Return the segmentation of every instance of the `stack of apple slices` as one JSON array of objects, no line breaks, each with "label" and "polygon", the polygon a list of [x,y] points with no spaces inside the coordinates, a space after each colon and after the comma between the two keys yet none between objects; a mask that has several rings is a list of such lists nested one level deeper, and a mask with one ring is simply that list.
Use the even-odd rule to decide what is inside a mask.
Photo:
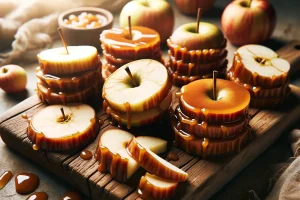
[{"label": "stack of apple slices", "polygon": [[251,132],[248,124],[249,120],[248,113],[248,109],[250,101],[250,95],[248,91],[239,85],[227,80],[217,79],[216,94],[215,100],[212,93],[213,89],[213,79],[203,79],[202,80],[198,80],[182,87],[180,92],[176,94],[179,98],[179,104],[176,108],[171,120],[175,135],[175,145],[189,153],[202,156],[203,157],[221,155],[239,151],[248,141],[251,136]]},{"label": "stack of apple slices", "polygon": [[103,54],[105,59],[105,62],[103,66],[103,76],[106,78],[117,69],[126,64],[133,61],[140,59],[152,59],[164,63],[162,57],[162,53],[160,49],[160,37],[158,33],[154,30],[146,27],[137,26],[133,26],[130,33],[128,28],[121,29],[115,28],[108,30],[103,31],[100,36],[101,46],[103,50]]},{"label": "stack of apple slices", "polygon": [[288,75],[290,68],[290,64],[286,60],[279,58],[277,54],[272,50],[266,47],[259,45],[246,45],[239,48],[235,53],[232,66],[227,75],[227,78],[244,87],[250,92],[251,96],[251,100],[250,105],[254,107],[273,107],[283,102],[284,98],[289,94],[290,89],[288,86]]},{"label": "stack of apple slices", "polygon": [[40,66],[36,68],[37,84],[37,88],[38,94],[42,101],[49,104],[63,104],[84,102],[88,102],[92,100],[99,99],[101,96],[101,89],[104,82],[101,73],[101,69],[102,65],[96,48],[91,46],[69,46],[67,53],[65,48],[56,48],[43,51],[37,55]]},{"label": "stack of apple slices", "polygon": [[212,70],[219,70],[219,76],[225,76],[228,62],[226,58],[227,54],[226,45],[226,40],[217,26],[209,23],[200,22],[198,32],[196,31],[197,23],[193,23],[185,24],[176,29],[172,36],[166,41],[169,48],[168,52],[169,56],[168,68],[171,72],[173,76],[173,84],[180,86],[187,84],[198,79],[212,77]]},{"label": "stack of apple slices", "polygon": [[167,147],[167,142],[159,138],[144,136],[134,137],[131,133],[118,129],[108,129],[101,136],[96,152],[96,158],[99,162],[98,170],[101,172],[109,172],[114,179],[123,182],[127,181],[139,168],[141,166],[154,175],[148,174],[141,178],[138,190],[140,195],[158,199],[170,198],[173,195],[178,182],[186,181],[188,174],[157,155],[166,151]]},{"label": "stack of apple slices", "polygon": [[[107,115],[115,122],[119,125],[124,125],[128,128],[146,125],[153,123],[161,119],[161,116],[168,111],[172,101],[172,95],[170,92],[172,85],[171,77],[164,65],[157,61],[149,59],[143,59],[131,62],[119,68],[107,78],[104,84],[102,96],[104,100],[103,105]],[[131,77],[129,75],[125,70],[129,69]]]}]

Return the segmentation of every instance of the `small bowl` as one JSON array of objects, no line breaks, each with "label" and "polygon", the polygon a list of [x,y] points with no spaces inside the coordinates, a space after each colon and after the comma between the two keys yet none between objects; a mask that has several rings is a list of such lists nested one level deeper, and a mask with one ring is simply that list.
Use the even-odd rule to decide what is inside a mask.
[{"label": "small bowl", "polygon": [[[60,14],[58,18],[58,24],[61,29],[65,39],[67,45],[71,46],[84,45],[88,45],[96,47],[98,50],[99,53],[101,49],[100,46],[101,46],[99,38],[102,31],[108,29],[112,28],[113,22],[113,17],[112,13],[106,10],[101,8],[89,7],[78,7],[80,8],[76,8],[68,10]],[[93,28],[86,28],[72,27],[66,24],[65,25],[64,19],[68,19],[71,14],[72,16],[72,14],[76,16],[80,15],[83,12],[91,13],[95,15],[98,14],[103,16],[104,18],[104,22],[101,27]]]}]

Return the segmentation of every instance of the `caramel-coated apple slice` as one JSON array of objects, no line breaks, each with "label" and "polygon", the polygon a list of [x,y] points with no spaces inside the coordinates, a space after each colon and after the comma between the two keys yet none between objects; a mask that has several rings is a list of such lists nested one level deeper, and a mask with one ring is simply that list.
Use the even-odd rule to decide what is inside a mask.
[{"label": "caramel-coated apple slice", "polygon": [[160,38],[158,33],[154,30],[146,27],[136,26],[132,26],[131,31],[132,29],[132,39],[130,36],[129,29],[127,28],[122,29],[118,28],[114,28],[107,30],[103,31],[100,36],[100,40],[102,44],[102,49],[113,56],[117,58],[137,59],[141,59],[153,54],[151,52],[156,52],[160,50]]},{"label": "caramel-coated apple slice", "polygon": [[172,123],[178,130],[182,130],[185,132],[195,136],[201,137],[205,137],[211,139],[222,139],[236,136],[239,132],[243,130],[248,124],[249,120],[249,116],[247,115],[246,115],[242,117],[238,120],[232,122],[214,123],[207,123],[206,121],[202,121],[198,122],[194,119],[190,118],[182,113],[179,106],[177,106],[174,113],[174,116],[170,116],[172,117]]},{"label": "caramel-coated apple slice", "polygon": [[181,182],[186,180],[188,176],[188,174],[182,170],[173,165],[156,154],[148,148],[140,143],[139,142],[139,141],[134,138],[132,138],[127,147],[127,150],[131,157],[137,161],[142,167],[151,173],[162,178],[170,180],[175,181]]},{"label": "caramel-coated apple slice", "polygon": [[[168,65],[168,68],[167,68],[172,76],[172,79],[173,85],[180,87],[184,85],[188,84],[196,80],[201,79],[212,78],[212,73],[196,75],[192,76],[190,76],[179,74],[176,72],[172,71],[172,70]],[[228,62],[227,59],[223,66],[220,67],[218,71],[218,78],[224,78],[226,77],[227,69],[227,64]]]},{"label": "caramel-coated apple slice", "polygon": [[151,124],[160,119],[162,115],[166,113],[169,109],[170,106],[172,102],[172,95],[170,92],[169,94],[158,106],[151,109],[139,113],[121,112],[115,110],[110,107],[104,99],[103,106],[103,107],[106,113],[109,117],[113,119],[113,121],[119,124],[120,125],[125,125],[129,130],[132,126],[133,127],[143,126]]},{"label": "caramel-coated apple slice", "polygon": [[145,176],[141,177],[137,191],[140,197],[144,199],[168,199],[172,198],[177,187],[178,183],[179,182],[164,179],[160,177],[153,175],[149,173],[146,173]]},{"label": "caramel-coated apple slice", "polygon": [[98,53],[96,48],[91,46],[68,46],[68,54],[65,48],[63,47],[56,48],[45,50],[41,52],[37,55],[39,62],[40,67],[44,74],[48,74],[60,76],[68,75],[76,73],[81,72],[95,68],[99,65],[100,60],[99,59]]},{"label": "caramel-coated apple slice", "polygon": [[181,61],[183,60],[176,60],[173,56],[169,55],[170,59],[169,60],[169,65],[172,70],[172,71],[177,72],[177,73],[182,75],[193,76],[201,74],[207,74],[212,73],[213,70],[218,70],[228,62],[226,58],[227,54],[227,52],[225,52],[225,54],[220,57],[220,58],[216,60],[206,64],[192,63],[185,63]]},{"label": "caramel-coated apple slice", "polygon": [[[172,86],[172,82],[167,70],[164,65],[157,61],[149,59],[142,59],[140,60],[134,61],[123,66],[117,70],[107,78],[104,84],[103,89],[102,97],[112,108],[121,112],[141,112],[153,108],[157,106],[165,99],[169,92]],[[137,85],[135,86],[126,71],[127,67],[131,72],[133,78]]]},{"label": "caramel-coated apple slice", "polygon": [[175,146],[180,148],[186,152],[190,154],[197,155],[204,157],[213,156],[217,156],[231,153],[235,152],[239,152],[247,143],[251,136],[251,129],[247,127],[244,129],[234,137],[226,139],[219,140],[215,139],[211,139],[193,136],[181,130],[177,129],[174,125],[173,127],[175,134]]},{"label": "caramel-coated apple slice", "polygon": [[250,101],[250,94],[246,89],[239,85],[233,82],[227,80],[217,79],[216,84],[216,100],[213,99],[213,79],[201,79],[203,80],[198,80],[183,86],[178,94],[179,100],[180,109],[182,113],[198,122],[203,121],[207,121],[208,123],[212,123],[231,122],[239,119],[247,114]]},{"label": "caramel-coated apple slice", "polygon": [[[105,59],[107,62],[108,63],[116,67],[115,70],[111,71],[112,72],[116,70],[116,68],[119,68],[124,65],[128,63],[137,60],[135,59],[117,58],[108,53],[104,50],[103,53],[103,55]],[[162,59],[162,53],[160,50],[157,52],[153,52],[148,56],[144,57],[144,59],[151,59],[156,60],[160,62]]]},{"label": "caramel-coated apple slice", "polygon": [[38,95],[43,102],[50,104],[59,104],[80,103],[87,103],[87,102],[96,100],[101,98],[101,88],[103,81],[99,80],[94,82],[91,86],[81,91],[70,93],[62,92],[58,92],[58,93],[54,91],[50,88],[46,88],[43,84],[39,83],[37,83],[37,89]]},{"label": "caramel-coated apple slice", "polygon": [[49,150],[64,150],[78,148],[86,144],[97,136],[100,127],[99,122],[96,116],[94,109],[88,105],[84,104],[72,104],[68,105],[56,105],[48,106],[41,110],[30,118],[28,120],[29,125],[27,131],[28,138],[32,141],[34,150],[38,150],[39,148]]},{"label": "caramel-coated apple slice", "polygon": [[181,60],[186,63],[192,62],[193,63],[199,63],[203,64],[208,63],[220,58],[227,50],[226,49],[226,40],[224,40],[223,46],[222,44],[220,48],[212,48],[204,49],[190,50],[186,47],[175,44],[169,39],[167,41],[168,48],[169,46],[170,54],[177,60]]},{"label": "caramel-coated apple slice", "polygon": [[279,87],[264,89],[266,88],[256,86],[252,86],[252,85],[240,82],[241,81],[237,78],[232,77],[232,73],[228,71],[227,78],[228,79],[242,86],[250,92],[251,98],[279,98],[284,96],[289,93],[290,89],[287,82],[285,85]]},{"label": "caramel-coated apple slice", "polygon": [[[108,171],[114,179],[119,181],[124,182],[130,178],[137,170],[140,166],[127,152],[126,147],[130,141],[134,136],[128,132],[118,129],[111,129],[105,131],[100,138],[96,153],[95,159],[99,161],[99,165],[98,169],[100,172],[104,172]],[[148,136],[143,136],[135,138],[139,141],[144,145],[151,149],[157,153],[162,153],[166,151],[167,143],[166,141],[159,138],[152,137]]]},{"label": "caramel-coated apple slice", "polygon": [[245,45],[238,49],[234,56],[232,68],[230,70],[233,77],[238,78],[241,82],[249,84],[257,87],[258,86],[266,88],[271,88],[283,86],[287,82],[288,73],[290,69],[290,64],[286,60],[279,58],[277,54],[272,50],[266,47],[259,45]]},{"label": "caramel-coated apple slice", "polygon": [[101,73],[101,68],[102,64],[100,63],[98,67],[94,69],[86,71],[87,72],[81,72],[80,74],[76,74],[71,76],[67,76],[61,77],[48,74],[44,74],[40,67],[37,67],[36,72],[36,76],[38,80],[37,82],[41,84],[47,88],[51,88],[52,91],[57,92],[76,92],[81,91],[89,87],[90,87],[91,83],[94,83],[103,79]]}]

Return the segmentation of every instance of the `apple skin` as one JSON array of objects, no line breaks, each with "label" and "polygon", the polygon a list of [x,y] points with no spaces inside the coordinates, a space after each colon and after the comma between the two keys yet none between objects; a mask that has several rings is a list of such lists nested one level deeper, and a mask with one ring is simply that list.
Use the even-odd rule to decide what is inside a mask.
[{"label": "apple skin", "polygon": [[145,0],[135,0],[131,1],[124,6],[120,14],[120,27],[124,28],[128,26],[128,16],[131,16],[131,26],[143,26],[151,28],[155,30],[159,33],[161,41],[166,43],[167,38],[169,38],[172,33],[174,26],[175,20],[173,10],[171,6],[167,1],[163,0],[153,0],[149,1]]},{"label": "apple skin", "polygon": [[205,12],[211,8],[214,5],[215,1],[216,0],[175,0],[176,5],[178,10],[182,13],[186,15],[190,15],[195,16],[197,15],[197,12],[198,8],[201,8],[201,12]]},{"label": "apple skin", "polygon": [[273,32],[275,28],[276,22],[276,13],[272,5],[268,1],[252,0],[252,1],[249,7],[249,1],[241,0],[237,0],[231,2],[225,9],[222,15],[221,20],[221,26],[227,39],[233,44],[238,45],[251,44],[256,43],[260,43],[264,41],[270,37]]},{"label": "apple skin", "polygon": [[189,50],[193,50],[212,49],[219,48],[223,45],[225,41],[224,36],[220,29],[216,26],[212,24],[204,22],[200,22],[199,29],[199,33],[196,33],[197,22],[193,23],[188,23],[181,26],[176,29],[170,38],[171,42],[180,46],[183,47],[187,48]]},{"label": "apple skin", "polygon": [[21,67],[17,65],[7,65],[0,68],[0,88],[4,90],[5,92],[9,93],[13,93],[20,92],[24,90],[25,90],[27,83],[27,74],[25,70]]}]

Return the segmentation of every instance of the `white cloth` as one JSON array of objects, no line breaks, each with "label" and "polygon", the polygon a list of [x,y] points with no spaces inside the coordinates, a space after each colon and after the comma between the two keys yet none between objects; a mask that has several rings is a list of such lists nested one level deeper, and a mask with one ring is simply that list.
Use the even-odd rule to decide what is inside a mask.
[{"label": "white cloth", "polygon": [[52,44],[53,39],[57,37],[56,30],[58,26],[57,19],[60,13],[68,9],[76,7],[85,6],[100,7],[108,10],[112,12],[120,11],[122,8],[129,0],[117,0],[113,1],[109,0],[53,0],[49,1],[41,0],[0,0],[0,51],[2,47],[6,47],[11,44],[12,49],[8,52],[0,53],[0,66],[11,63],[13,61],[20,58],[29,60],[36,59],[36,57],[23,55],[30,55],[31,51],[36,52],[40,51],[44,48],[49,48]]}]

